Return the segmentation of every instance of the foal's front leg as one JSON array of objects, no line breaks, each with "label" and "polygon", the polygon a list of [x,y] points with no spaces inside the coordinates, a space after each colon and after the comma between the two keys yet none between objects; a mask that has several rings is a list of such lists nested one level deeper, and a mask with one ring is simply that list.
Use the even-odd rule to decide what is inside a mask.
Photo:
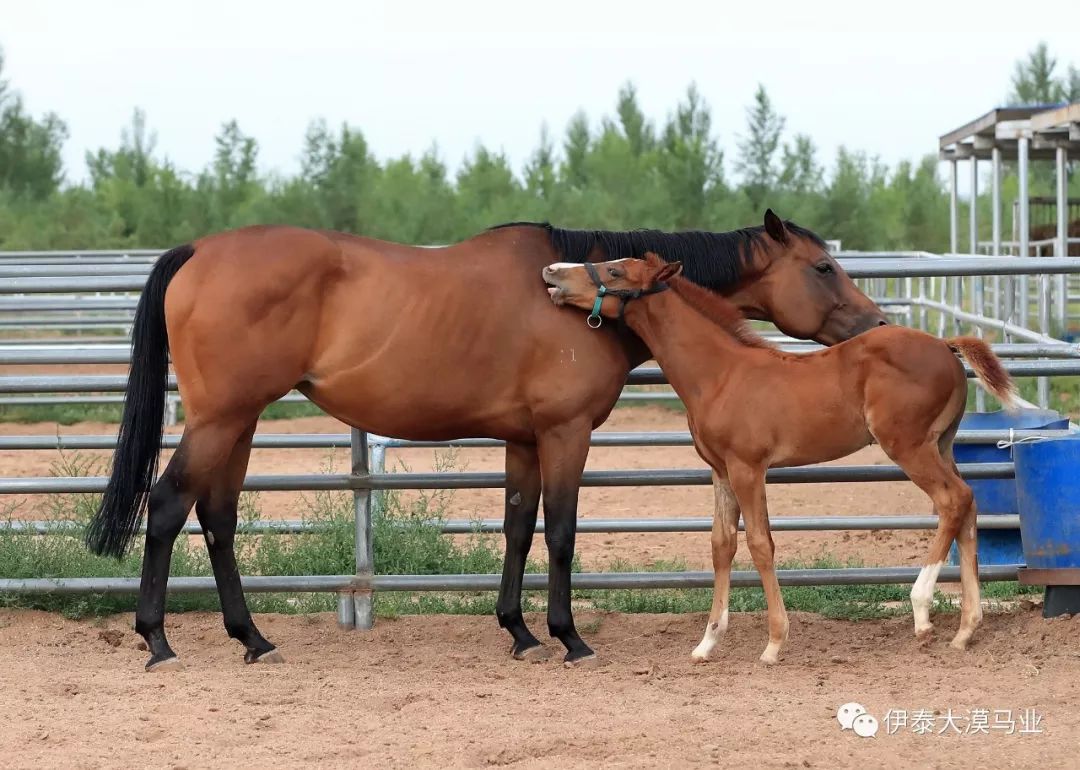
[{"label": "foal's front leg", "polygon": [[714,576],[714,592],[711,610],[703,638],[690,657],[696,662],[705,662],[725,633],[728,625],[730,578],[731,564],[737,549],[737,535],[740,510],[738,502],[726,477],[726,471],[713,470],[714,501],[714,516],[711,539]]},{"label": "foal's front leg", "polygon": [[778,662],[781,648],[787,639],[789,623],[783,599],[774,569],[774,546],[769,525],[765,487],[765,466],[728,462],[728,477],[733,491],[741,508],[746,530],[747,543],[761,579],[767,603],[769,630],[769,643],[759,659],[769,666]]}]

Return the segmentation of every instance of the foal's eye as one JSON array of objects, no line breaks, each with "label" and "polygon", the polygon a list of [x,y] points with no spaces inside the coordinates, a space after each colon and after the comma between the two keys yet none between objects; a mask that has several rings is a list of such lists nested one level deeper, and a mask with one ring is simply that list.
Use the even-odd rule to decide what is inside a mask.
[{"label": "foal's eye", "polygon": [[609,269],[609,276],[612,278],[618,278],[622,277],[622,272],[618,269]]},{"label": "foal's eye", "polygon": [[820,274],[829,274],[834,272],[833,268],[831,264],[827,262],[823,262],[816,265],[814,269]]}]

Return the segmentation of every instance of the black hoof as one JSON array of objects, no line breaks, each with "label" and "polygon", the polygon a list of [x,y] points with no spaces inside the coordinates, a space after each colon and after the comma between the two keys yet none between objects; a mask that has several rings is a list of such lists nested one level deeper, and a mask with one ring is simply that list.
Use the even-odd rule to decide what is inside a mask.
[{"label": "black hoof", "polygon": [[538,642],[536,644],[528,646],[515,644],[511,651],[512,656],[515,660],[533,662],[540,662],[550,658],[551,651],[547,648]]},{"label": "black hoof", "polygon": [[596,660],[596,656],[593,650],[583,643],[568,651],[564,658],[564,662],[568,665],[577,665],[584,662]]},{"label": "black hoof", "polygon": [[245,654],[245,663],[249,664],[260,663],[285,663],[284,658],[276,648],[271,648],[268,650],[248,650]]},{"label": "black hoof", "polygon": [[145,667],[145,672],[166,672],[180,669],[182,666],[178,657],[170,653],[171,654],[161,656],[157,655],[153,656],[147,663]]},{"label": "black hoof", "polygon": [[594,668],[599,666],[599,659],[595,653],[589,651],[588,654],[573,656],[570,652],[564,658],[564,665],[568,668]]}]

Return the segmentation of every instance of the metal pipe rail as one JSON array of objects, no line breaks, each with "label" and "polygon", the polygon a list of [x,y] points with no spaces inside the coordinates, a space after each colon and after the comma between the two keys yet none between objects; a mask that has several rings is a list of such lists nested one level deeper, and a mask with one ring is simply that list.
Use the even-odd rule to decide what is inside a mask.
[{"label": "metal pipe rail", "polygon": [[[938,516],[899,516],[774,517],[770,519],[770,529],[774,532],[907,530],[935,530],[938,524]],[[578,534],[649,533],[694,533],[711,531],[714,519],[710,517],[644,519],[579,519],[576,530]],[[237,534],[301,534],[319,531],[324,528],[318,524],[299,520],[260,520],[238,525]],[[0,529],[39,535],[71,533],[82,534],[82,523],[60,520],[18,521],[0,521]],[[504,523],[500,518],[479,520],[431,520],[427,524],[437,526],[446,534],[503,533]],[[1017,514],[977,515],[977,527],[982,530],[1016,530],[1021,525]],[[188,535],[202,535],[203,531],[198,521],[188,521],[181,532]],[[535,533],[545,533],[544,519],[537,520]],[[745,531],[744,522],[740,519],[739,530]],[[144,525],[139,532],[146,534]]]},{"label": "metal pipe rail", "polygon": [[[296,592],[401,591],[497,591],[502,577],[496,574],[473,575],[375,575],[365,579],[354,575],[322,576],[250,576],[241,578],[244,591],[255,593]],[[782,569],[776,571],[778,582],[786,586],[860,585],[910,584],[918,577],[919,568],[896,567],[866,567],[837,569]],[[580,590],[712,588],[714,579],[713,572],[628,572],[624,573],[574,573],[573,589]],[[0,579],[0,594],[132,594],[138,592],[140,579],[118,578]],[[210,577],[172,577],[167,585],[170,594],[216,591],[214,579]],[[1020,565],[980,566],[979,578],[982,582],[1016,580]],[[739,570],[731,573],[731,586],[739,588],[761,586],[757,571]],[[548,575],[529,573],[524,576],[523,588],[533,592],[547,589]],[[959,567],[942,567],[937,582],[960,582]]]},{"label": "metal pipe rail", "polygon": [[[38,347],[21,346],[6,349],[0,344],[0,365],[61,365],[84,364],[130,364],[130,345],[117,345],[88,348],[84,346],[74,347],[67,341],[53,344],[43,344]],[[999,357],[1057,357],[1080,358],[1080,345],[1059,341],[1038,340],[1032,343],[997,343],[990,346]],[[795,341],[779,343],[779,347],[785,352],[806,353],[827,349],[818,343]],[[920,303],[934,308],[938,303],[928,302]],[[987,319],[998,327],[1002,322],[992,319]],[[1044,336],[1030,331],[1033,336]]]},{"label": "metal pipe rail", "polygon": [[[912,258],[888,264],[877,258],[842,258],[838,261],[851,278],[927,277],[988,275],[1038,275],[1080,273],[1080,258],[1066,257],[973,257],[956,257]],[[0,288],[0,294],[71,293],[86,292],[141,292],[148,272],[147,266],[133,265],[127,274],[115,275],[90,274],[49,277],[9,277]]]},{"label": "metal pipe rail", "polygon": [[[21,393],[123,393],[126,389],[126,375],[86,375],[64,376],[36,375],[0,376],[0,393],[12,394]],[[1037,360],[1033,361],[1003,361],[1004,368],[1014,377],[1056,376],[1061,375],[1080,375],[1080,360]],[[668,385],[659,368],[642,367],[632,371],[627,380],[628,385]],[[170,374],[167,387],[171,392],[176,390],[176,378]],[[975,377],[973,371],[965,364],[964,368],[969,378]]]},{"label": "metal pipe rail", "polygon": [[[494,489],[505,487],[505,472],[436,472],[432,473],[388,473],[302,475],[292,474],[247,476],[242,488],[246,491],[312,491],[454,489]],[[766,483],[811,483],[902,481],[909,479],[899,466],[844,466],[814,465],[799,467],[770,469],[766,475]],[[584,471],[580,485],[586,487],[712,485],[711,471],[706,468],[610,470]],[[108,478],[102,476],[82,477],[29,477],[0,479],[0,494],[100,493],[104,491]],[[957,466],[964,479],[1013,479],[1013,463],[967,463]]]},{"label": "metal pipe rail", "polygon": [[[1055,347],[1063,345],[1062,341],[1048,335],[1030,330],[1024,327],[1001,320],[992,318],[979,314],[971,313],[944,303],[921,297],[915,297],[911,299],[911,304],[925,307],[947,313],[959,320],[986,328],[996,330],[1017,337],[1027,339],[1033,342]],[[1080,350],[1080,346],[1068,345],[1072,349]]]},{"label": "metal pipe rail", "polygon": [[[116,447],[116,435],[16,435],[0,436],[0,450],[110,450]],[[653,447],[694,446],[689,431],[641,432],[594,431],[591,436],[590,447]],[[350,434],[266,434],[256,433],[252,441],[253,448],[349,448]],[[956,444],[982,444],[1045,437],[1063,437],[1074,433],[1068,430],[1033,430],[962,430],[957,432],[955,439]],[[498,448],[506,445],[503,440],[483,438],[467,438],[439,441],[414,441],[371,436],[368,446],[388,448]],[[177,448],[182,437],[177,434],[165,434],[161,447],[168,449]]]}]

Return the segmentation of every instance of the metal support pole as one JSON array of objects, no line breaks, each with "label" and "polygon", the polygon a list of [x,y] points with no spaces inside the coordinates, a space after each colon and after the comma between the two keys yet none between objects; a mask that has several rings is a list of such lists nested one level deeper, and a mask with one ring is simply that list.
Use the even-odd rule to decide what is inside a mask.
[{"label": "metal support pole", "polygon": [[[969,216],[969,231],[970,253],[973,255],[978,253],[978,160],[973,156],[970,162],[970,188],[971,202]],[[972,311],[982,315],[986,312],[983,303],[983,284],[984,280],[982,276],[975,276],[972,282],[973,293],[972,298],[973,306]]]},{"label": "metal support pole", "polygon": [[[371,506],[371,489],[354,489],[355,539],[355,571],[358,579],[370,581],[373,574],[373,556]],[[370,476],[368,437],[366,433],[354,428],[351,432],[351,454],[352,462],[351,475],[353,479]],[[373,611],[372,592],[370,588],[356,590],[352,593],[355,628],[365,630],[371,629],[373,625]]]},{"label": "metal support pole", "polygon": [[[1027,259],[1030,255],[1029,192],[1028,166],[1029,146],[1029,138],[1022,136],[1018,141],[1019,213],[1018,231],[1019,257]],[[1020,292],[1017,325],[1027,327],[1029,295],[1028,278],[1025,274],[1019,277]]]},{"label": "metal support pole", "polygon": [[[958,161],[952,160],[950,164],[950,254],[958,254]],[[953,305],[959,308],[960,302],[959,279],[947,277],[944,280],[942,301],[945,301],[945,293],[947,292]],[[952,329],[954,334],[959,333],[959,323],[954,316],[952,322]],[[940,328],[943,336],[944,330],[944,324],[940,324]]]},{"label": "metal support pole", "polygon": [[[1056,150],[1057,212],[1057,247],[1055,252],[1058,257],[1068,257],[1068,182],[1066,174],[1067,150],[1060,145]],[[1056,315],[1062,331],[1068,328],[1068,283],[1066,275],[1055,277],[1057,303]]]},{"label": "metal support pole", "polygon": [[[1000,148],[994,147],[992,151],[992,175],[991,179],[992,193],[992,256],[997,257],[1001,255],[1001,242],[1002,238],[1001,229],[1001,173],[1002,165]],[[993,304],[993,316],[998,319],[1009,320],[1012,312],[1012,304],[1011,293],[1013,289],[1013,282],[1010,276],[1005,278],[1004,285],[1006,297],[1002,295],[1002,283],[1001,276],[993,276],[994,299]]]}]

